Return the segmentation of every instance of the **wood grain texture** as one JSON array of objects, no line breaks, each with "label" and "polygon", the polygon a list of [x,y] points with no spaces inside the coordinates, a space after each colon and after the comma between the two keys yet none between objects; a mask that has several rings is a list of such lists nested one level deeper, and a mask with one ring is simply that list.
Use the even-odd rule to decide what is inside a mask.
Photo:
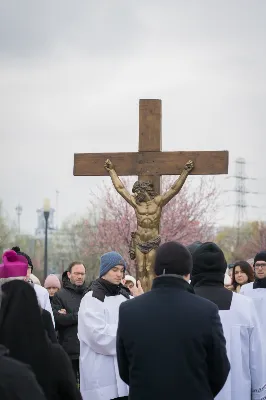
[{"label": "wood grain texture", "polygon": [[[148,152],[161,151],[162,141],[162,104],[161,100],[148,99],[150,100],[141,99],[139,102],[139,152]],[[138,179],[144,181],[152,181],[154,188],[157,193],[161,193],[161,177],[158,175],[142,173],[138,173]]]},{"label": "wood grain texture", "polygon": [[207,175],[228,174],[228,161],[229,155],[227,151],[189,151],[161,152],[162,140],[162,104],[161,100],[149,100],[141,99],[139,102],[139,152],[119,153],[87,153],[74,155],[74,170],[73,172],[75,176],[108,176],[109,174],[104,168],[105,161],[109,158],[113,163],[117,173],[120,176],[138,176],[140,180],[151,180],[157,193],[161,193],[161,175],[179,175],[182,171],[187,161],[191,160],[194,161],[195,167],[190,174],[193,175]]},{"label": "wood grain texture", "polygon": [[142,177],[147,176],[176,175],[180,174],[185,164],[189,160],[194,161],[196,167],[192,170],[191,175],[205,175],[228,174],[228,151],[199,151],[161,152],[158,151],[154,152],[150,152],[110,153],[80,153],[74,155],[74,176],[109,176],[108,172],[104,168],[104,161],[108,158],[112,161],[118,175],[123,176],[137,175]]},{"label": "wood grain texture", "polygon": [[139,103],[139,152],[152,151],[161,151],[162,141],[162,133],[161,129],[162,121],[162,107],[161,100],[140,100]]}]

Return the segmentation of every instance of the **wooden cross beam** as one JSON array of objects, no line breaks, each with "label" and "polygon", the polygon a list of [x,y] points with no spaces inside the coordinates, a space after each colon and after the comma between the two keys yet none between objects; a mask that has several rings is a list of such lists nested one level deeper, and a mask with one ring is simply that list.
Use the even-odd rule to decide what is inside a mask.
[{"label": "wooden cross beam", "polygon": [[190,174],[197,175],[203,175],[228,174],[228,151],[175,151],[161,152],[162,137],[161,128],[162,115],[161,108],[161,100],[140,100],[139,105],[139,152],[101,153],[83,153],[74,155],[74,176],[105,176],[109,175],[104,166],[105,159],[110,159],[114,166],[118,176],[125,176],[138,175],[140,180],[151,180],[157,193],[161,193],[161,175],[179,175],[183,169],[188,160],[194,161],[195,167]]}]

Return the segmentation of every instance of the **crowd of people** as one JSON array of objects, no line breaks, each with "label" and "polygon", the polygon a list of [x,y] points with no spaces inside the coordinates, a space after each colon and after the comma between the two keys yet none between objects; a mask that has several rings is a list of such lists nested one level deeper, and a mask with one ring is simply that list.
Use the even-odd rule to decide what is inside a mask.
[{"label": "crowd of people", "polygon": [[196,242],[186,247],[176,242],[166,242],[157,249],[154,267],[154,278],[151,290],[143,294],[141,283],[127,273],[127,265],[122,255],[114,251],[102,255],[99,264],[99,277],[88,284],[86,280],[86,268],[81,261],[72,261],[62,276],[48,275],[42,286],[34,274],[34,268],[31,257],[16,247],[4,252],[0,269],[0,400],[113,400],[117,399],[144,400],[266,400],[266,251],[260,251],[251,261],[239,260],[228,266],[222,251],[214,242]]}]

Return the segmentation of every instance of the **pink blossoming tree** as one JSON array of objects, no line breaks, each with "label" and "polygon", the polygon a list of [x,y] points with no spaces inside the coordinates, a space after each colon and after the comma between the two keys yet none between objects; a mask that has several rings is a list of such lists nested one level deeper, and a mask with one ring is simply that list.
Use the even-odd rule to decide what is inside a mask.
[{"label": "pink blossoming tree", "polygon": [[[131,236],[131,232],[136,231],[136,220],[133,208],[118,194],[112,186],[104,185],[100,191],[101,195],[92,194],[91,199],[91,206],[90,217],[84,220],[81,229],[79,237],[79,243],[81,256],[84,260],[88,257],[97,257],[105,252],[113,250],[120,252],[127,261],[128,267],[128,272],[134,274],[135,264],[129,257],[129,248]],[[186,183],[178,195],[171,200],[164,208],[162,213],[160,233],[162,238],[162,242],[174,240],[182,243],[186,245],[197,240],[206,241],[214,237],[215,214],[217,210],[217,202],[218,192],[213,179],[202,178],[192,191],[190,183]],[[163,191],[167,190],[176,178],[170,177],[163,178]],[[123,182],[130,192],[131,191],[133,180],[124,178]]]}]

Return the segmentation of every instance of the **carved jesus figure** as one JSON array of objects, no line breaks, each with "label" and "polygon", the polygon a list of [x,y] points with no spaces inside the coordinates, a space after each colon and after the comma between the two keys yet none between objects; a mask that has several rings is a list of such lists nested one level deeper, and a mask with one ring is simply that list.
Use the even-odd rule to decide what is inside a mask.
[{"label": "carved jesus figure", "polygon": [[117,192],[134,208],[137,220],[137,230],[131,234],[131,243],[129,253],[132,260],[136,259],[138,271],[138,278],[141,281],[144,291],[150,290],[153,278],[153,265],[157,247],[160,245],[161,239],[159,232],[162,209],[174,196],[178,194],[185,182],[189,174],[195,166],[191,160],[187,162],[181,174],[168,191],[161,195],[154,192],[153,184],[148,181],[138,181],[134,183],[132,190],[133,195],[130,194],[121,181],[118,176],[111,161],[106,159],[105,168],[109,173],[113,184]]}]

